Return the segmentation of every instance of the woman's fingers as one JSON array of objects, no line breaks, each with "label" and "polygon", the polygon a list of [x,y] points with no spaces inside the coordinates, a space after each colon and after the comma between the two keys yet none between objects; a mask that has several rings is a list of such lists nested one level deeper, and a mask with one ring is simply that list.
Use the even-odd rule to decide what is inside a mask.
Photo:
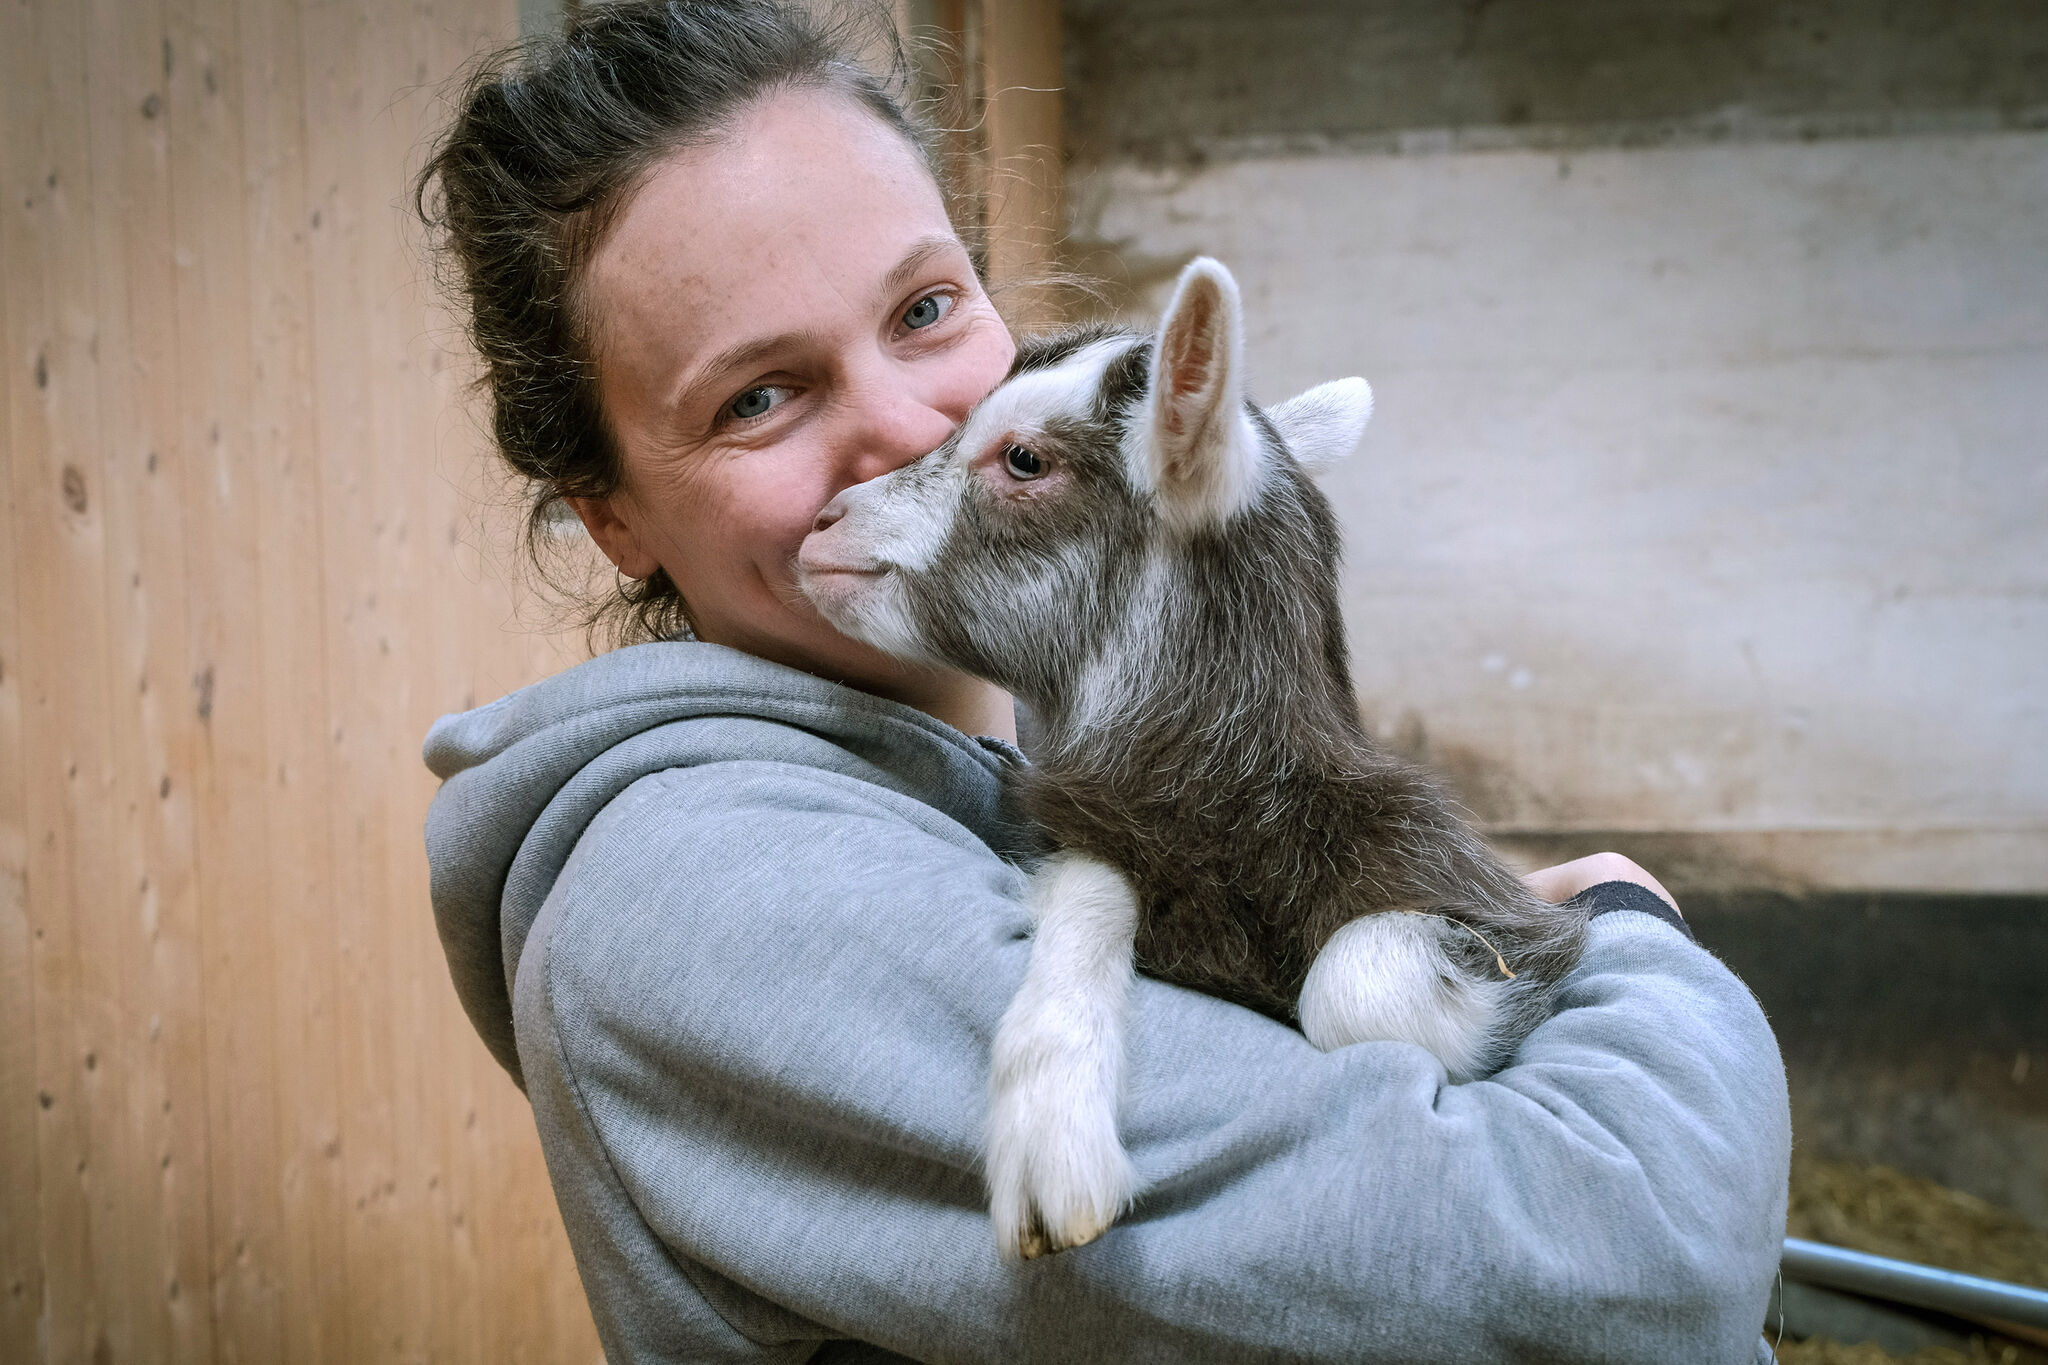
[{"label": "woman's fingers", "polygon": [[1659,881],[1631,859],[1613,852],[1602,852],[1527,874],[1522,880],[1541,899],[1554,903],[1562,903],[1592,886],[1611,881],[1628,881],[1644,886],[1678,909],[1675,899]]}]

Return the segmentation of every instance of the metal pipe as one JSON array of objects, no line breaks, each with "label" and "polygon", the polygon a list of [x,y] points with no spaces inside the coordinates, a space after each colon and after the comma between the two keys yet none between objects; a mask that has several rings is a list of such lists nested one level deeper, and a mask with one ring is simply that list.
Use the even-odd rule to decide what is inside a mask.
[{"label": "metal pipe", "polygon": [[2025,1327],[2048,1330],[2048,1291],[1853,1251],[1789,1236],[1784,1242],[1781,1266],[1786,1278],[1816,1286],[1846,1291],[1981,1321],[1992,1319]]}]

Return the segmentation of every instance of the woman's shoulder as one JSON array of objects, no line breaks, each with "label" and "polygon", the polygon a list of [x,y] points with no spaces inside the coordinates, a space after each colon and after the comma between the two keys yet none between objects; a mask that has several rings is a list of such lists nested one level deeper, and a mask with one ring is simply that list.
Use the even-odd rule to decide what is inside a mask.
[{"label": "woman's shoulder", "polygon": [[517,1038],[530,1075],[537,1047],[550,1071],[576,1074],[587,1090],[633,1092],[643,1071],[716,1069],[725,1085],[774,1087],[788,1082],[789,1046],[822,1047],[821,1030],[842,1027],[863,1038],[901,1011],[998,1016],[1014,984],[995,981],[990,961],[1028,933],[1024,874],[969,829],[922,802],[872,782],[817,766],[748,758],[649,773],[605,806],[560,871],[522,947],[513,986]]},{"label": "woman's shoulder", "polygon": [[443,718],[427,739],[428,764],[443,780],[425,826],[434,908],[458,993],[493,1052],[517,1076],[508,995],[533,925],[551,896],[576,890],[578,904],[623,914],[652,889],[682,884],[794,888],[801,869],[824,870],[809,851],[837,846],[830,833],[864,832],[867,846],[906,857],[908,845],[874,837],[888,829],[994,860],[1019,847],[1019,824],[1006,817],[1005,757],[908,708],[714,645],[664,642],[614,651],[478,709]]},{"label": "woman's shoulder", "polygon": [[750,717],[804,727],[861,747],[872,747],[876,740],[900,746],[924,743],[975,751],[980,746],[912,708],[730,648],[698,641],[659,641],[608,651],[480,706],[441,717],[430,729],[423,752],[428,766],[443,780],[474,769],[514,749],[543,739],[572,760],[657,724],[687,720]]},{"label": "woman's shoulder", "polygon": [[[1012,816],[1001,756],[969,741],[934,742],[917,726],[888,735],[839,716],[804,725],[758,708],[659,725],[613,747],[605,776],[591,775],[582,825],[553,832],[545,842],[561,860],[544,889],[539,884],[547,860],[535,849],[533,886],[518,888],[537,914],[531,941],[518,947],[521,975],[544,963],[551,1013],[607,1010],[642,997],[633,984],[642,974],[698,1003],[762,1000],[792,977],[801,980],[850,971],[849,946],[863,940],[875,949],[863,968],[886,976],[901,969],[901,948],[916,953],[960,934],[985,940],[1015,933],[1022,924],[1028,826]],[[620,1018],[617,1024],[674,1039],[681,1021],[665,1016]],[[900,993],[904,984],[876,982],[875,989]]]}]

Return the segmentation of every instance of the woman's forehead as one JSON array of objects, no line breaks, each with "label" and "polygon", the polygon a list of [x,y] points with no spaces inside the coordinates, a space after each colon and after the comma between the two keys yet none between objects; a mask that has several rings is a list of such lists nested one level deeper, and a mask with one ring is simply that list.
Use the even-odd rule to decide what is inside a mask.
[{"label": "woman's forehead", "polygon": [[728,347],[745,334],[824,329],[871,321],[897,266],[935,236],[952,237],[942,200],[926,164],[904,137],[841,93],[806,90],[780,93],[758,104],[715,140],[679,150],[650,171],[616,216],[589,262],[581,294],[608,363],[671,368]]}]

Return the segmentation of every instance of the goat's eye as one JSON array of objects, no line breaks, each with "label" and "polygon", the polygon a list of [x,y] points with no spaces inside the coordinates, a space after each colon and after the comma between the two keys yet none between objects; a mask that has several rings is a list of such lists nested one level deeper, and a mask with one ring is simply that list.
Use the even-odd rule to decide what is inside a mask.
[{"label": "goat's eye", "polygon": [[1019,480],[1033,480],[1046,473],[1046,464],[1038,455],[1019,445],[1013,444],[1006,447],[1004,455],[1006,473]]}]

